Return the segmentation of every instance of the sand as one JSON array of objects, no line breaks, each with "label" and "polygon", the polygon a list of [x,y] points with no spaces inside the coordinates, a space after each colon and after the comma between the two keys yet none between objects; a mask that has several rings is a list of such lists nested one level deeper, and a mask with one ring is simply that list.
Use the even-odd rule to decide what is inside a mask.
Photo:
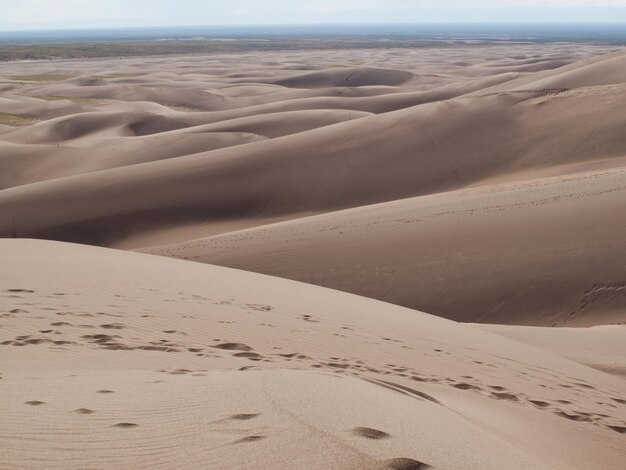
[{"label": "sand", "polygon": [[611,46],[557,43],[548,45],[455,46],[409,49],[273,51],[213,55],[9,62],[0,71],[0,468],[137,468],[540,469],[616,469],[626,466],[626,134],[626,52]]},{"label": "sand", "polygon": [[624,380],[548,352],[461,324],[397,306],[318,287],[246,272],[141,254],[45,241],[0,241],[3,260],[2,293],[2,416],[0,431],[2,466],[25,468],[145,467],[242,468],[254,461],[258,469],[300,465],[304,468],[384,468],[394,459],[410,459],[440,469],[618,468],[625,457],[622,434],[626,426]]},{"label": "sand", "polygon": [[208,238],[143,250],[153,253],[260,272],[351,292],[428,312],[458,321],[543,326],[590,326],[602,324],[623,324],[626,295],[624,256],[626,252],[626,168],[616,168],[513,183],[492,185],[396,201],[252,228]]}]

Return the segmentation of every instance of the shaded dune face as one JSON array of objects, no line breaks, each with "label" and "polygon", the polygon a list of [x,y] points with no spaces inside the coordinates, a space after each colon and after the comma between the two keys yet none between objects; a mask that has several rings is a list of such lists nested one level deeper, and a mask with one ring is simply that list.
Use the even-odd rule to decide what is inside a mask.
[{"label": "shaded dune face", "polygon": [[404,84],[414,78],[414,75],[409,72],[397,70],[391,70],[371,68],[356,68],[352,69],[330,70],[312,72],[281,79],[274,82],[276,84],[296,88],[318,88],[328,86],[345,86],[352,87],[373,86],[377,85],[382,86],[396,86]]},{"label": "shaded dune face", "polygon": [[[5,124],[0,130],[0,235],[61,240],[131,249],[250,270],[317,284],[420,309],[458,321],[556,326],[578,326],[623,322],[625,271],[614,251],[623,252],[624,183],[626,107],[626,54],[597,46],[545,46],[540,57],[525,46],[463,48],[383,51],[283,52],[170,59],[143,58],[118,60],[109,75],[99,71],[103,61],[10,64],[0,99],[0,112],[21,117],[25,125]],[[33,77],[30,81],[11,80],[12,76]]]},{"label": "shaded dune face", "polygon": [[621,214],[626,211],[626,173],[622,168],[552,178],[526,183],[511,183],[375,205],[230,233],[193,241],[145,249],[146,252],[249,270],[326,286],[418,309],[458,321],[551,326],[585,326],[623,322],[626,305],[625,272],[621,254],[625,249],[626,225]]}]

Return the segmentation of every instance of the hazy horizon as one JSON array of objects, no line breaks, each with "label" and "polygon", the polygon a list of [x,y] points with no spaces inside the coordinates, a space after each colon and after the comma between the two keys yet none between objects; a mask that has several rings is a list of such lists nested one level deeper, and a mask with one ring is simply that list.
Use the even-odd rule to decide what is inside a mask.
[{"label": "hazy horizon", "polygon": [[[14,1],[0,0],[0,31],[16,31],[70,29],[158,27],[324,24],[464,23],[626,23],[626,0],[585,1],[567,0],[544,2],[529,0],[511,0],[505,1],[483,0],[463,1],[361,0],[326,1],[322,0],[276,0],[269,2],[238,0],[205,2],[198,0],[136,0],[131,3],[124,0],[111,0],[107,2],[92,0],[22,0],[16,5]],[[37,20],[33,22],[33,12],[37,12]]]}]

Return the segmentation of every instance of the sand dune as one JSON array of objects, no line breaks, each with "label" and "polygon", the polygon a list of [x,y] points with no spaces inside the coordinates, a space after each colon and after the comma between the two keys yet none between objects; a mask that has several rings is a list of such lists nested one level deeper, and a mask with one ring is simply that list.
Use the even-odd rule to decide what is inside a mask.
[{"label": "sand dune", "polygon": [[590,328],[543,328],[503,325],[476,325],[481,329],[510,338],[570,359],[574,361],[623,378],[626,377],[626,342],[624,336],[626,329],[622,326],[612,326],[606,325]]},{"label": "sand dune", "polygon": [[[301,132],[310,129],[367,116],[369,113],[335,110],[313,110],[281,113],[229,120],[213,124],[185,127],[167,131],[138,136],[132,133],[149,131],[148,123],[166,125],[172,122],[153,116],[131,116],[121,113],[92,116],[82,114],[63,119],[47,121],[39,125],[11,133],[6,139],[14,142],[0,143],[0,162],[7,170],[0,175],[0,189],[8,188],[45,180],[194,154],[216,149],[260,141],[269,138]],[[62,134],[72,133],[72,138],[61,139]],[[82,126],[74,126],[79,121]]]},{"label": "sand dune", "polygon": [[8,94],[5,96],[0,96],[0,113],[7,114],[13,114],[39,121],[57,117],[75,114],[85,110],[85,107],[81,104],[65,100],[43,100],[31,97]]},{"label": "sand dune", "polygon": [[[324,212],[476,185],[483,180],[515,180],[518,172],[551,168],[558,165],[589,162],[625,156],[626,150],[624,135],[626,95],[621,85],[610,87],[591,87],[529,100],[522,96],[503,95],[452,99],[328,126],[249,145],[230,148],[138,166],[41,183],[0,193],[0,204],[4,217],[0,222],[0,234],[12,234],[12,213],[18,212],[16,230],[21,236],[50,238],[93,243],[110,243],[132,232],[158,229],[167,225],[196,222],[208,225],[228,219],[253,219],[311,212]],[[181,125],[172,118],[155,118],[130,131],[142,134]],[[56,202],[64,198],[77,201],[70,211]],[[94,211],[93,198],[108,203]],[[133,125],[134,116],[129,115],[125,129]],[[81,120],[84,129],[89,120]]]},{"label": "sand dune", "polygon": [[239,132],[206,132],[198,133],[168,135],[164,133],[143,138],[130,138],[118,137],[104,138],[94,147],[77,147],[65,145],[41,144],[20,145],[4,143],[0,144],[0,164],[8,169],[0,174],[0,188],[4,189],[45,180],[154,161],[202,152],[212,148],[223,148],[263,140],[263,136]]},{"label": "sand dune", "polygon": [[410,307],[459,321],[557,326],[582,326],[625,322],[626,295],[624,262],[626,231],[626,167],[513,184],[505,184],[403,200],[270,225],[149,250],[153,253],[249,270],[334,288]]},{"label": "sand dune", "polygon": [[477,92],[480,93],[502,91],[521,91],[555,89],[566,89],[586,87],[590,86],[623,84],[626,80],[626,51],[621,50],[613,53],[575,62],[561,67],[540,72],[536,74],[523,77],[503,85],[497,85],[493,88]]},{"label": "sand dune", "polygon": [[335,69],[311,72],[279,80],[273,83],[283,86],[301,88],[311,88],[327,86],[351,86],[356,87],[378,85],[394,86],[401,85],[405,83],[413,78],[413,74],[404,71],[369,68],[353,68],[337,70]]},{"label": "sand dune", "polygon": [[216,122],[182,129],[177,133],[198,132],[245,132],[272,138],[293,134],[359,118],[371,116],[371,113],[359,111],[336,109],[312,109],[310,110],[278,112],[223,120]]},{"label": "sand dune", "polygon": [[0,332],[0,468],[254,468],[599,470],[624,468],[626,341],[626,53],[610,45],[562,43],[546,44],[455,45],[398,49],[296,50],[203,55],[10,62],[0,70],[0,238]]},{"label": "sand dune", "polygon": [[305,461],[307,467],[360,468],[422,468],[613,469],[625,458],[622,433],[626,423],[622,380],[548,352],[443,319],[361,297],[246,272],[133,253],[43,241],[16,240],[0,242],[3,264],[0,280],[2,311],[2,388],[0,435],[2,465],[36,468],[101,466],[110,467],[143,466],[201,468],[238,468],[253,459],[259,468],[274,468]]},{"label": "sand dune", "polygon": [[40,123],[8,133],[5,137],[7,141],[17,143],[53,143],[71,141],[81,138],[90,137],[95,134],[111,136],[140,136],[158,133],[183,127],[184,123],[163,116],[140,113],[113,113],[91,112],[65,116]]}]

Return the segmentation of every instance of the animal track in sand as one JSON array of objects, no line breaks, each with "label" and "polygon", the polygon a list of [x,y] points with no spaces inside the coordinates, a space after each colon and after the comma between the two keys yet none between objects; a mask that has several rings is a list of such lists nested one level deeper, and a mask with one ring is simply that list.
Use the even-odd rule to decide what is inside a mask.
[{"label": "animal track in sand", "polygon": [[368,439],[377,440],[383,439],[392,437],[387,433],[373,428],[365,427],[355,427],[350,431],[354,434],[358,436],[363,437]]}]

